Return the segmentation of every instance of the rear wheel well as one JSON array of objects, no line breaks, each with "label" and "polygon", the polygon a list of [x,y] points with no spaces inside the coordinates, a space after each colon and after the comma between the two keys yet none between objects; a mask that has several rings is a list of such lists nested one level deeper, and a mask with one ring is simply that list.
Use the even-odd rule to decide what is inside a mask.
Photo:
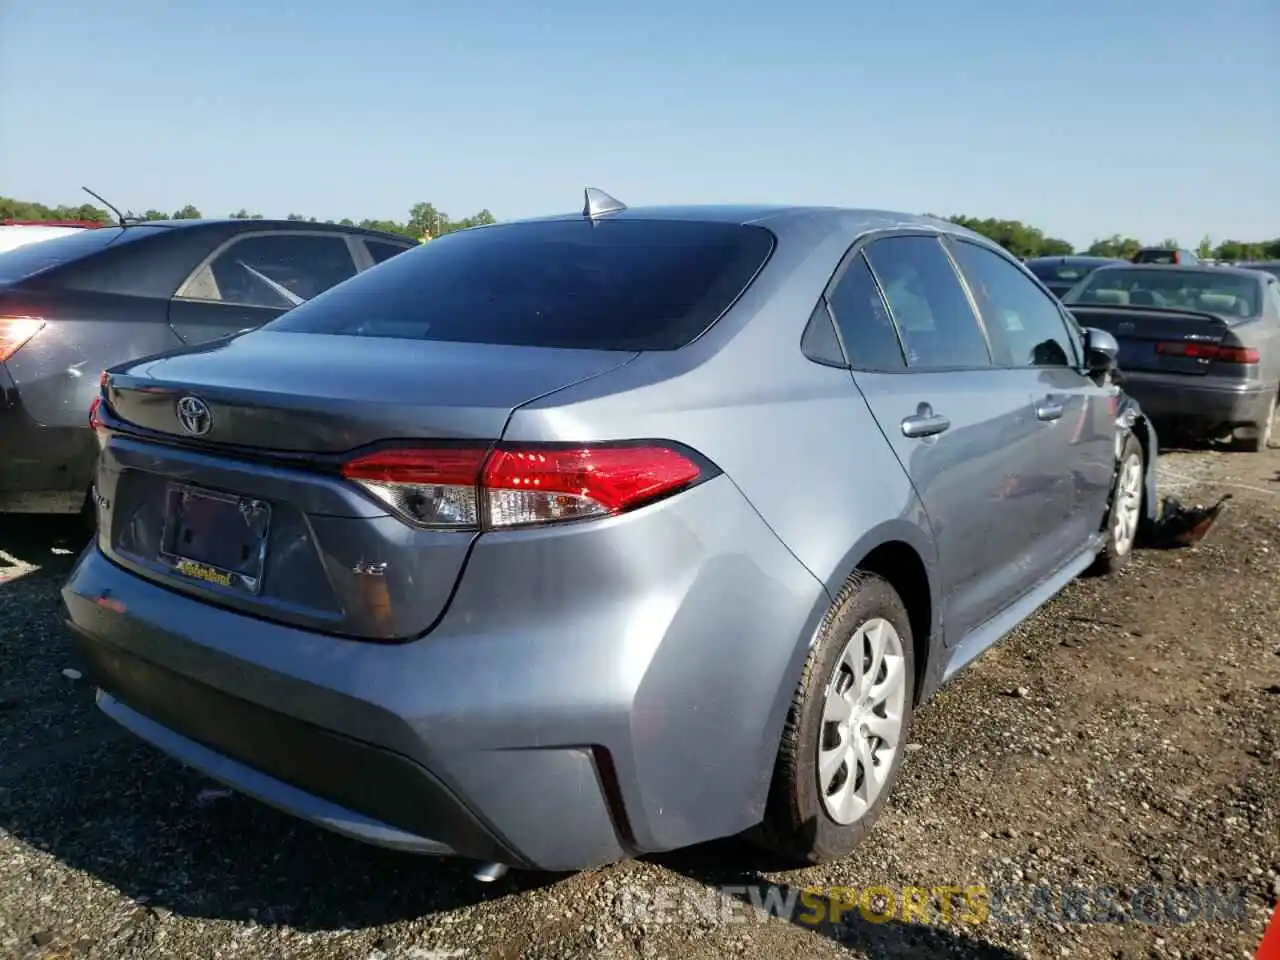
[{"label": "rear wheel well", "polygon": [[876,574],[889,582],[902,599],[910,621],[915,658],[914,701],[918,702],[928,668],[932,627],[932,603],[930,585],[925,565],[915,549],[902,541],[890,541],[876,547],[857,565],[857,569]]}]

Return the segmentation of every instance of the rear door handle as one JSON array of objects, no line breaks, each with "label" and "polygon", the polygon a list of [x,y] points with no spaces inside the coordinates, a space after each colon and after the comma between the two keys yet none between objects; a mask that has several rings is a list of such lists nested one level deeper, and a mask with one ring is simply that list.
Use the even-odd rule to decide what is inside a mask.
[{"label": "rear door handle", "polygon": [[1035,403],[1035,410],[1037,418],[1042,421],[1055,421],[1061,418],[1065,411],[1065,403],[1054,397],[1045,397]]},{"label": "rear door handle", "polygon": [[901,423],[901,428],[905,437],[911,438],[921,438],[940,434],[948,429],[951,425],[950,420],[944,416],[936,414],[928,403],[920,403],[915,415],[904,418]]}]

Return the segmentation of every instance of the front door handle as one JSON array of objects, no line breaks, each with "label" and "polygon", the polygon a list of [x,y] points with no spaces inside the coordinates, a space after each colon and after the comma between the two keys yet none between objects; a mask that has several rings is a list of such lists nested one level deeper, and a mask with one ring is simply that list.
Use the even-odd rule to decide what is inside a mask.
[{"label": "front door handle", "polygon": [[926,403],[920,403],[916,414],[902,419],[901,426],[904,436],[911,438],[921,438],[940,434],[948,429],[951,425],[950,419],[935,413],[930,405]]},{"label": "front door handle", "polygon": [[1035,410],[1037,418],[1042,421],[1055,421],[1061,418],[1065,411],[1065,403],[1054,397],[1045,397],[1035,403]]}]

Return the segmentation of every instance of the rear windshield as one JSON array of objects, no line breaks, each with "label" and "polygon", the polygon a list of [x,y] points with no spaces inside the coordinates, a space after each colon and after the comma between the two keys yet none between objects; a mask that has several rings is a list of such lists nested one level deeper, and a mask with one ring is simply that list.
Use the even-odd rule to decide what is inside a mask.
[{"label": "rear windshield", "polygon": [[1072,285],[1078,282],[1099,266],[1097,265],[1051,262],[1028,262],[1027,267],[1038,279],[1047,284],[1060,285]]},{"label": "rear windshield", "polygon": [[63,264],[74,261],[118,243],[130,242],[152,235],[165,228],[131,226],[126,228],[112,227],[91,228],[25,245],[0,254],[0,282],[14,282]]},{"label": "rear windshield", "polygon": [[1130,305],[1208,312],[1230,317],[1255,317],[1261,312],[1261,284],[1253,279],[1217,269],[1192,270],[1188,269],[1150,270],[1115,268],[1105,268],[1097,271],[1084,283],[1065,297],[1070,303]]},{"label": "rear windshield", "polygon": [[424,340],[607,350],[671,350],[684,346],[712,325],[739,296],[773,252],[773,233],[757,226],[689,221],[623,220],[591,222],[584,219],[487,226],[451,234],[401,254],[303,304],[266,326],[268,330]]}]

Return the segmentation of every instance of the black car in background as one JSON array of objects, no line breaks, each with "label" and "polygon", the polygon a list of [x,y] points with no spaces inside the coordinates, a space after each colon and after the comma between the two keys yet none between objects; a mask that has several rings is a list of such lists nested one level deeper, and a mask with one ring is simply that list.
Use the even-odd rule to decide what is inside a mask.
[{"label": "black car in background", "polygon": [[1139,264],[1196,265],[1202,263],[1197,254],[1187,249],[1170,247],[1144,247],[1135,253],[1131,259],[1132,263]]},{"label": "black car in background", "polygon": [[1111,258],[1077,255],[1041,257],[1026,260],[1025,265],[1054,295],[1060,298],[1069,290],[1099,267],[1127,262]]},{"label": "black car in background", "polygon": [[88,409],[99,388],[99,372],[124,361],[208,341],[260,326],[325,290],[417,244],[408,238],[345,226],[298,221],[233,219],[156,221],[102,227],[21,247],[0,255],[0,513],[76,513],[85,509],[97,448],[87,421]]}]

